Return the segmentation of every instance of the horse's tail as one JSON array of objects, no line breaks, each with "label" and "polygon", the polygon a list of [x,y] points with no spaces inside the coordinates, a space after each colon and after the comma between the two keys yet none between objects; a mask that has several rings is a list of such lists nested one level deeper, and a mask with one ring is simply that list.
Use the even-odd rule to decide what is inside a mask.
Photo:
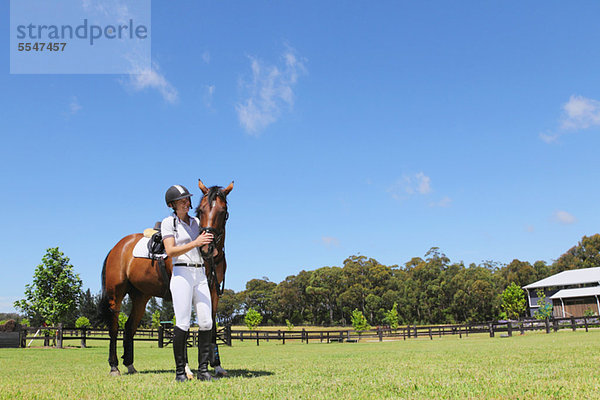
[{"label": "horse's tail", "polygon": [[106,270],[107,260],[110,253],[106,257],[104,261],[102,270],[101,279],[102,289],[100,301],[98,307],[98,312],[100,321],[109,326],[113,314],[110,308],[109,300],[108,295],[106,289]]}]

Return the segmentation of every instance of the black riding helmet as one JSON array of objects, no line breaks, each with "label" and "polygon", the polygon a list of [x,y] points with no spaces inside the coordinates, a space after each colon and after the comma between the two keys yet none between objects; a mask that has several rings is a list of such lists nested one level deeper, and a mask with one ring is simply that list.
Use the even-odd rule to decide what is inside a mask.
[{"label": "black riding helmet", "polygon": [[165,198],[166,203],[170,208],[170,204],[175,201],[193,196],[193,195],[189,193],[188,189],[182,185],[173,185],[166,191]]}]

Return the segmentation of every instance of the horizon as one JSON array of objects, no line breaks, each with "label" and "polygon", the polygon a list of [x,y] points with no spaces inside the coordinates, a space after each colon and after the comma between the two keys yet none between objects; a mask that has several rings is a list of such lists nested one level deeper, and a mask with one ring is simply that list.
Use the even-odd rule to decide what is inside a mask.
[{"label": "horizon", "polygon": [[[179,183],[189,188],[195,206],[201,196],[197,179],[209,186],[235,184],[228,200],[226,288],[240,292],[250,279],[265,277],[276,283],[301,271],[342,264],[351,255],[364,255],[386,265],[401,265],[437,246],[453,263],[478,264],[489,260],[508,265],[512,260],[551,262],[600,228],[598,148],[600,144],[600,88],[597,83],[600,3],[564,3],[555,1],[539,4],[466,1],[459,5],[440,2],[353,2],[337,4],[255,1],[251,2],[151,3],[151,54],[128,73],[106,73],[122,66],[110,57],[100,58],[110,65],[92,70],[87,57],[70,58],[71,73],[50,73],[49,63],[36,62],[36,73],[14,73],[12,40],[3,41],[0,120],[2,131],[2,206],[7,227],[2,237],[7,249],[1,261],[0,312],[12,312],[47,248],[60,247],[92,294],[100,291],[100,273],[105,255],[123,237],[150,227],[170,214],[163,197],[167,187]],[[121,20],[129,4],[122,0],[81,0],[82,6]],[[63,24],[59,10],[46,13],[49,23]],[[0,5],[3,15],[10,15],[11,0]],[[142,7],[137,12],[149,17],[150,10]]]}]

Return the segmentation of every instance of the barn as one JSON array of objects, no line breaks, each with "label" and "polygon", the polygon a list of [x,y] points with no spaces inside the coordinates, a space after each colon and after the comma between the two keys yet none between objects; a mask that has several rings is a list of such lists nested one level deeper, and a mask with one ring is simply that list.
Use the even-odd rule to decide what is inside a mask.
[{"label": "barn", "polygon": [[588,268],[564,271],[546,278],[522,287],[527,291],[530,313],[531,317],[539,307],[537,291],[543,290],[547,300],[553,301],[553,317],[581,317],[587,312],[591,312],[596,315],[600,315],[600,267]]}]

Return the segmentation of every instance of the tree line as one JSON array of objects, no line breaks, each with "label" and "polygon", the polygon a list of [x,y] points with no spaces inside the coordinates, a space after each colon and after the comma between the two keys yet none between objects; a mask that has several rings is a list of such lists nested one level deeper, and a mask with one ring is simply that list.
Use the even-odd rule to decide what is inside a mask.
[{"label": "tree line", "polygon": [[[298,274],[289,276],[280,283],[271,282],[267,277],[247,281],[245,290],[238,292],[226,288],[219,302],[218,319],[241,323],[250,308],[261,314],[263,323],[272,324],[350,325],[354,310],[362,311],[369,325],[383,325],[392,308],[396,310],[399,323],[407,324],[454,323],[487,321],[498,319],[503,311],[501,307],[503,291],[512,283],[520,287],[565,270],[600,266],[600,233],[583,239],[550,264],[543,261],[529,262],[516,259],[506,265],[491,261],[466,266],[463,262],[453,262],[435,246],[422,257],[416,257],[401,265],[383,265],[375,259],[360,255],[349,256],[341,266],[322,267],[314,270],[302,270]],[[57,248],[49,249],[34,274],[33,284],[26,285],[25,298],[14,303],[15,307],[21,311],[32,326],[61,323],[73,327],[78,317],[86,317],[92,326],[101,326],[102,322],[97,313],[100,295],[81,290],[82,283],[69,261]],[[167,321],[173,318],[172,303],[151,298],[141,325],[149,327],[158,320]],[[122,306],[122,313],[128,315],[132,306],[126,298]]]},{"label": "tree line", "polygon": [[227,289],[220,300],[218,313],[221,318],[234,317],[237,323],[249,308],[259,311],[266,324],[285,324],[286,320],[294,324],[331,325],[350,325],[353,310],[362,311],[370,325],[381,325],[386,323],[386,313],[393,309],[395,303],[400,324],[462,323],[495,320],[503,315],[502,302],[502,293],[512,282],[521,287],[565,270],[594,267],[600,267],[600,233],[583,239],[551,264],[541,261],[529,262],[516,259],[506,265],[490,261],[465,266],[463,262],[453,262],[436,247],[430,249],[423,258],[416,257],[402,265],[383,265],[373,258],[355,255],[345,259],[342,266],[323,267],[310,271],[304,270],[276,284],[265,277],[248,281],[245,290],[237,292]]}]

